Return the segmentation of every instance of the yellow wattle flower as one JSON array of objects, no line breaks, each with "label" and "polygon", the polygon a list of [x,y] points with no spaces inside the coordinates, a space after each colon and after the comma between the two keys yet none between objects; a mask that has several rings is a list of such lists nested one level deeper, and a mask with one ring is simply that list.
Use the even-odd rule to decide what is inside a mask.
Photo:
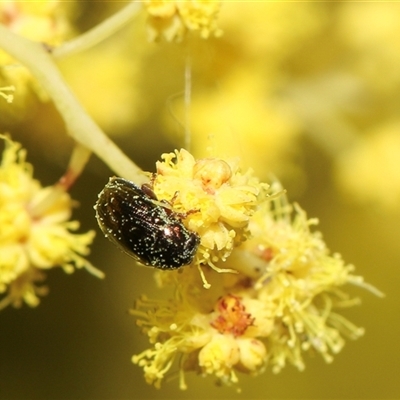
[{"label": "yellow wattle flower", "polygon": [[0,309],[10,304],[18,307],[24,302],[31,306],[36,306],[39,302],[39,296],[47,292],[46,288],[36,286],[36,282],[44,280],[44,275],[42,271],[57,267],[63,268],[65,272],[70,273],[77,268],[85,268],[98,277],[103,278],[103,273],[95,268],[83,257],[89,253],[89,247],[95,235],[94,230],[81,234],[71,233],[79,228],[79,221],[70,221],[73,202],[69,194],[58,185],[42,187],[38,180],[33,179],[33,167],[26,162],[26,151],[17,143],[2,134],[1,138],[5,144],[0,166],[0,290],[3,296],[0,302]]},{"label": "yellow wattle flower", "polygon": [[[162,161],[156,163],[157,171],[154,177],[153,184],[153,189],[159,200],[170,201],[174,210],[185,215],[185,225],[192,231],[197,233],[202,239],[193,264],[198,266],[207,265],[216,270],[215,263],[219,261],[225,261],[235,247],[239,245],[249,237],[248,225],[252,214],[263,197],[263,191],[269,186],[260,182],[253,175],[251,170],[241,172],[237,160],[224,160],[216,158],[209,158],[196,160],[187,150],[182,149],[176,152],[162,155]],[[204,280],[205,286],[209,285]]]},{"label": "yellow wattle flower", "polygon": [[[192,264],[175,271],[158,271],[155,276],[160,286],[171,286],[175,296],[167,301],[152,300],[142,296],[131,313],[138,318],[138,324],[149,337],[151,347],[131,359],[143,369],[146,382],[159,388],[162,382],[176,367],[179,371],[181,389],[186,389],[185,373],[191,371],[216,378],[219,383],[237,385],[240,373],[259,375],[269,367],[276,373],[289,363],[301,370],[305,369],[304,354],[317,351],[328,363],[343,347],[346,338],[357,339],[365,332],[340,315],[335,309],[356,305],[358,301],[347,294],[343,288],[347,284],[358,285],[379,296],[383,294],[352,273],[355,267],[345,263],[339,255],[330,253],[320,233],[311,229],[318,221],[308,218],[301,208],[288,202],[279,184],[274,184],[271,189],[276,194],[269,197],[259,195],[266,187],[249,173],[241,173],[236,162],[219,159],[206,159],[196,160],[185,150],[163,155],[163,161],[157,163],[157,171],[152,180],[155,193],[160,201],[168,200],[174,211],[182,213],[186,226],[199,234],[201,242],[196,260],[204,275],[199,275]],[[227,244],[230,237],[225,231],[226,225],[234,232],[229,246],[219,246],[215,238],[224,237]]]},{"label": "yellow wattle flower", "polygon": [[191,31],[198,32],[202,38],[206,39],[212,35],[219,36],[222,32],[217,26],[216,22],[221,4],[219,0],[202,0],[180,1],[158,0],[146,0],[144,3],[148,14],[147,27],[148,37],[151,42],[162,38],[168,41],[182,41],[186,34]]}]

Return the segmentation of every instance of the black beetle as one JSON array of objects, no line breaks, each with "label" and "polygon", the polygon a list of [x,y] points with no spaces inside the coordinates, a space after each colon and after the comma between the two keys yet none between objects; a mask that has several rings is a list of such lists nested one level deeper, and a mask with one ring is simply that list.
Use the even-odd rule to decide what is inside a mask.
[{"label": "black beetle", "polygon": [[195,256],[200,240],[198,234],[187,229],[182,222],[182,218],[186,215],[174,212],[168,204],[163,205],[147,185],[142,186],[142,189],[130,181],[119,177],[112,177],[99,195],[95,207],[96,215],[99,225],[106,237],[107,237],[125,252],[143,264],[165,270],[178,268],[190,264]]}]

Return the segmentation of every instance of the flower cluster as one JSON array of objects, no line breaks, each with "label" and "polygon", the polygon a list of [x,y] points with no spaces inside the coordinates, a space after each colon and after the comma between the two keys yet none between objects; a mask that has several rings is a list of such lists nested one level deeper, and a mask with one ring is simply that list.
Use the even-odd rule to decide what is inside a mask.
[{"label": "flower cluster", "polygon": [[26,153],[18,143],[14,142],[7,137],[1,136],[5,146],[0,166],[0,252],[1,256],[0,265],[0,293],[4,295],[0,302],[0,309],[10,304],[18,308],[24,302],[31,306],[36,306],[39,302],[39,296],[47,293],[47,288],[36,284],[45,278],[43,271],[56,267],[62,267],[66,273],[71,273],[77,268],[85,268],[90,272],[99,277],[103,277],[103,273],[94,268],[83,256],[89,254],[89,247],[95,235],[94,230],[81,234],[71,233],[79,228],[79,223],[75,221],[69,221],[71,214],[72,200],[68,193],[59,185],[43,187],[37,180],[33,179],[33,171],[31,165],[26,162]]},{"label": "flower cluster", "polygon": [[212,35],[220,36],[221,30],[217,28],[216,20],[220,7],[220,1],[214,0],[174,1],[164,0],[146,0],[145,4],[148,14],[147,27],[149,40],[152,41],[162,38],[168,41],[182,41],[188,31],[199,31],[201,38],[207,38]]},{"label": "flower cluster", "polygon": [[[335,309],[356,304],[358,300],[352,298],[341,288],[348,283],[362,286],[379,295],[378,291],[353,274],[353,266],[345,264],[339,255],[330,253],[319,232],[313,232],[310,227],[318,222],[314,219],[309,219],[299,206],[289,204],[279,185],[275,183],[270,190],[276,194],[269,197],[256,195],[264,191],[265,186],[247,174],[241,174],[236,166],[219,159],[204,159],[196,161],[185,150],[163,156],[164,161],[157,164],[157,174],[154,178],[154,191],[163,198],[174,198],[172,206],[184,211],[197,210],[188,217],[187,226],[201,236],[200,257],[196,262],[200,263],[204,276],[200,276],[192,264],[176,272],[162,271],[157,273],[158,281],[175,287],[175,296],[168,301],[158,301],[142,297],[131,312],[138,317],[138,324],[148,336],[152,347],[133,357],[133,362],[143,367],[146,381],[158,387],[176,361],[180,372],[180,388],[186,389],[184,372],[195,371],[203,375],[211,375],[224,384],[238,383],[238,372],[257,375],[269,366],[277,373],[288,363],[304,370],[303,353],[314,351],[320,353],[327,363],[343,348],[344,336],[354,339],[362,335],[363,331],[335,311]],[[204,254],[210,254],[220,271],[210,267]],[[235,235],[241,236],[241,240],[229,242],[229,229],[234,229]],[[207,290],[202,287],[204,279],[209,283]],[[229,269],[232,273],[217,273]],[[208,238],[218,238],[214,242]]]},{"label": "flower cluster", "polygon": [[153,183],[154,192],[160,200],[172,201],[174,210],[187,215],[185,221],[187,228],[199,234],[201,241],[194,264],[198,266],[207,265],[214,269],[218,269],[214,264],[219,261],[225,261],[235,247],[239,245],[249,237],[248,223],[257,206],[262,200],[264,192],[268,185],[262,184],[252,174],[252,170],[241,173],[237,160],[226,161],[221,159],[214,158],[195,160],[190,153],[183,149],[172,153],[162,155],[163,161],[157,163],[157,171]]}]

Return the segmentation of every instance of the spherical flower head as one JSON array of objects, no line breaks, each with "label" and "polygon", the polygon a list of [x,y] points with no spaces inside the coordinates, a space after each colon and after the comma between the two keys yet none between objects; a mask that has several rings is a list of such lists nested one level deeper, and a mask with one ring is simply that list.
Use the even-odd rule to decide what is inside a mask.
[{"label": "spherical flower head", "polygon": [[[343,290],[343,286],[349,283],[361,286],[378,295],[382,294],[370,285],[364,283],[362,277],[353,275],[353,266],[345,264],[339,255],[330,253],[319,232],[312,231],[311,227],[318,222],[314,219],[308,219],[304,211],[297,205],[289,204],[279,185],[273,185],[271,189],[276,194],[258,205],[248,224],[252,236],[235,248],[224,263],[238,274],[218,274],[210,268],[205,270],[205,279],[212,284],[207,291],[201,285],[202,279],[192,268],[184,267],[178,273],[162,272],[169,279],[161,279],[162,283],[175,287],[175,297],[168,301],[159,301],[142,298],[131,313],[139,317],[138,322],[148,336],[152,347],[133,358],[133,362],[143,367],[147,382],[158,387],[177,361],[180,374],[180,388],[186,389],[184,372],[193,371],[205,376],[214,376],[220,383],[231,385],[238,383],[239,373],[258,375],[271,365],[273,372],[278,372],[289,362],[301,370],[305,367],[303,356],[305,352],[319,352],[328,363],[344,346],[344,335],[354,340],[363,334],[363,329],[356,327],[333,309],[358,304],[358,299],[353,299]],[[206,187],[210,184],[214,193],[218,174],[214,174],[210,182],[206,179]],[[178,179],[182,175],[171,167]]]},{"label": "spherical flower head", "polygon": [[272,314],[274,326],[266,341],[270,356],[269,363],[275,372],[279,372],[288,361],[300,369],[304,369],[303,352],[312,350],[320,353],[327,362],[332,362],[334,354],[338,353],[344,345],[344,336],[355,339],[363,334],[363,330],[332,310],[342,307],[350,306],[358,303],[358,299],[353,299],[343,290],[343,286],[350,283],[361,286],[378,295],[382,294],[370,285],[363,282],[363,278],[352,274],[354,267],[344,262],[339,254],[331,254],[322,238],[320,232],[312,231],[311,227],[317,224],[317,219],[308,219],[305,212],[297,205],[292,205],[288,203],[285,195],[281,195],[270,202],[266,202],[254,215],[249,226],[253,236],[237,250],[237,254],[233,253],[229,261],[233,265],[239,263],[243,266],[239,269],[253,280],[253,286],[258,300],[267,305]]},{"label": "spherical flower head", "polygon": [[[256,300],[227,294],[215,301],[215,309],[207,313],[200,312],[194,304],[189,304],[180,294],[174,299],[166,303],[151,301],[143,297],[131,313],[140,317],[138,323],[148,335],[153,347],[132,358],[133,362],[144,368],[146,381],[158,387],[173,365],[174,361],[178,358],[180,367],[180,389],[186,389],[184,373],[188,371],[195,371],[201,374],[214,376],[217,380],[228,385],[237,383],[236,371],[254,374],[262,371],[266,358],[266,346],[254,336],[259,335],[267,335],[272,327],[272,322],[268,317],[268,311]],[[264,328],[261,332],[258,326],[261,320]],[[254,314],[249,313],[248,309],[254,309]],[[210,292],[206,291],[206,298]],[[264,323],[268,320],[269,324]]]},{"label": "spherical flower head", "polygon": [[213,266],[216,261],[225,261],[235,247],[239,245],[249,237],[248,223],[260,200],[262,192],[268,185],[262,184],[253,176],[251,169],[244,173],[240,171],[237,160],[228,161],[216,158],[210,158],[195,160],[191,154],[183,149],[174,153],[164,154],[161,161],[157,163],[157,171],[153,183],[153,188],[158,199],[170,201],[174,210],[185,215],[185,224],[189,230],[197,233],[202,238],[193,264]]},{"label": "spherical flower head", "polygon": [[94,237],[94,232],[90,231],[84,234],[74,234],[70,232],[79,229],[79,223],[75,221],[69,221],[71,214],[72,201],[69,195],[59,186],[42,187],[38,181],[33,178],[33,171],[31,165],[25,162],[26,154],[19,144],[4,136],[0,136],[5,145],[0,167],[0,250],[1,254],[0,271],[0,293],[4,293],[5,297],[0,302],[0,309],[10,304],[19,307],[24,300],[29,306],[36,306],[39,302],[38,294],[45,294],[45,289],[36,287],[34,282],[44,280],[44,275],[41,271],[56,267],[61,267],[68,273],[73,272],[75,268],[85,268],[96,275],[102,278],[102,273],[94,268],[83,256],[89,254],[89,247]]},{"label": "spherical flower head", "polygon": [[212,35],[219,36],[221,31],[217,26],[216,21],[220,7],[220,1],[212,0],[179,1],[161,0],[148,0],[144,2],[148,13],[147,28],[149,40],[154,41],[162,38],[168,41],[182,41],[188,32],[195,31],[199,32],[201,37],[205,39]]}]

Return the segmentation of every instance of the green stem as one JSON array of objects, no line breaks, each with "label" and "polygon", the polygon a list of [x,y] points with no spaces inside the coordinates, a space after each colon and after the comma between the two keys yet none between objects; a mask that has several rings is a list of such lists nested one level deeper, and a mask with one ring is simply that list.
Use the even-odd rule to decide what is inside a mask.
[{"label": "green stem", "polygon": [[86,32],[54,49],[52,53],[55,58],[60,58],[86,50],[90,48],[111,36],[134,18],[136,17],[141,8],[141,2],[133,1],[113,15]]},{"label": "green stem", "polygon": [[147,180],[143,171],[124,154],[105,134],[84,110],[64,81],[51,56],[42,45],[33,42],[11,32],[4,25],[0,24],[0,47],[9,54],[28,68],[32,74],[48,93],[64,120],[67,131],[76,141],[92,151],[101,159],[117,174],[140,184]]}]

